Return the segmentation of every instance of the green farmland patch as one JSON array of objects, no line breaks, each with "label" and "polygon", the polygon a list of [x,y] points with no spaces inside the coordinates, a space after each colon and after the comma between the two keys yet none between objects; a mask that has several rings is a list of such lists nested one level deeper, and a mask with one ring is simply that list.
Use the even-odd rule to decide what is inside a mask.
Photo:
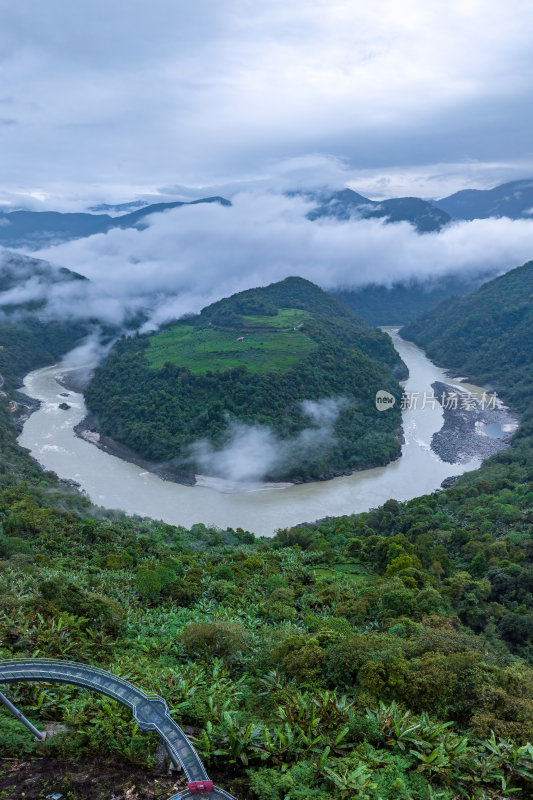
[{"label": "green farmland patch", "polygon": [[253,328],[276,328],[280,329],[297,327],[312,316],[310,313],[302,309],[288,308],[283,308],[278,310],[277,314],[273,316],[261,315],[248,315],[243,317],[243,322],[246,327]]},{"label": "green farmland patch", "polygon": [[[205,373],[209,371],[223,371],[245,365],[251,372],[283,372],[314,351],[318,346],[301,331],[292,328],[288,330],[238,331],[213,328],[200,328],[190,325],[177,324],[150,338],[150,346],[145,350],[150,369],[158,371],[167,363],[186,367],[194,373]],[[276,319],[266,317],[258,319]]]}]

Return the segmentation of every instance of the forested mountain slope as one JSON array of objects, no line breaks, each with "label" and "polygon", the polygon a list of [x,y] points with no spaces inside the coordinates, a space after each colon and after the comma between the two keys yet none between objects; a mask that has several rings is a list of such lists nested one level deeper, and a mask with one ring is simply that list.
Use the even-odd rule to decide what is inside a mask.
[{"label": "forested mountain slope", "polygon": [[402,329],[402,335],[425,348],[429,356],[448,367],[459,369],[474,380],[483,384],[488,382],[499,390],[519,409],[529,408],[531,403],[531,369],[533,365],[533,260],[487,283],[465,298],[449,298],[435,309],[423,315]]},{"label": "forested mountain slope", "polygon": [[27,311],[34,312],[44,307],[48,294],[52,288],[57,289],[63,285],[84,283],[87,287],[90,283],[85,277],[64,267],[59,267],[44,260],[34,258],[0,248],[0,315],[9,314],[16,311]]},{"label": "forested mountain slope", "polygon": [[450,222],[451,218],[446,212],[427,201],[416,197],[401,197],[374,201],[348,188],[342,190],[302,193],[308,198],[316,202],[316,208],[309,212],[308,218],[313,220],[327,217],[331,217],[341,220],[374,219],[382,219],[387,223],[408,222],[420,233],[424,233],[439,230]]},{"label": "forested mountain slope", "polygon": [[356,314],[372,325],[385,325],[390,326],[405,325],[423,313],[432,309],[444,300],[454,296],[469,294],[493,276],[489,275],[468,274],[426,278],[394,283],[390,286],[370,284],[353,289],[337,289],[332,292]]},{"label": "forested mountain slope", "polygon": [[[294,439],[295,445],[279,462],[272,465],[265,477],[277,480],[327,477],[342,471],[383,464],[400,455],[400,411],[396,406],[381,414],[375,407],[376,392],[382,388],[400,398],[401,389],[392,372],[401,378],[405,369],[387,336],[355,317],[344,305],[306,280],[291,278],[268,287],[245,291],[209,306],[196,316],[179,321],[154,334],[121,339],[95,374],[86,394],[89,409],[95,413],[104,432],[154,461],[184,460],[197,464],[189,448],[199,440],[208,441],[217,452],[231,445],[236,425],[261,426],[285,441]],[[211,467],[202,462],[202,472]]]}]

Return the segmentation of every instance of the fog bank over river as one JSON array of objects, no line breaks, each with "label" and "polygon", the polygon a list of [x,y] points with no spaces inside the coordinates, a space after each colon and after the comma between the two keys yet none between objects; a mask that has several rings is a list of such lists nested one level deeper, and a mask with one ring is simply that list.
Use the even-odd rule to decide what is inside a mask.
[{"label": "fog bank over river", "polygon": [[[258,535],[272,536],[278,528],[318,519],[361,512],[380,505],[389,499],[405,500],[436,490],[446,477],[477,468],[482,458],[472,458],[464,463],[452,464],[442,461],[431,448],[432,435],[443,427],[443,412],[439,403],[403,411],[404,444],[401,457],[389,465],[362,471],[328,481],[276,487],[261,484],[237,485],[200,476],[193,487],[165,481],[133,464],[103,451],[90,442],[76,436],[73,429],[85,416],[87,412],[82,394],[69,391],[66,398],[64,387],[55,379],[67,370],[56,365],[32,372],[26,377],[22,392],[42,402],[40,407],[25,423],[19,442],[44,467],[57,473],[60,478],[75,480],[95,504],[188,527],[199,522],[218,526],[247,529]],[[446,373],[431,362],[417,346],[400,338],[396,329],[386,328],[396,348],[409,370],[409,377],[404,386],[406,394],[431,395],[433,383],[437,381],[483,394],[481,388],[448,377]],[[59,408],[59,404],[66,402],[71,408]]]}]

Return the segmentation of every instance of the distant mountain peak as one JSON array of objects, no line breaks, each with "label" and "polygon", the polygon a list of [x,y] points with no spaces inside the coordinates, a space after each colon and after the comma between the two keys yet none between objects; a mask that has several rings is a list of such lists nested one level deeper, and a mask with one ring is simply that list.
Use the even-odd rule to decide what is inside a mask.
[{"label": "distant mountain peak", "polygon": [[452,217],[456,219],[469,220],[493,217],[507,217],[513,219],[533,219],[533,179],[522,179],[505,183],[488,190],[470,189],[462,190],[440,200],[434,201],[434,205],[448,213]]},{"label": "distant mountain peak", "polygon": [[407,222],[411,224],[421,233],[430,232],[439,230],[451,221],[450,215],[422,198],[412,197],[394,198],[376,201],[370,199],[349,188],[338,190],[321,190],[315,193],[303,193],[307,198],[316,201],[316,207],[307,214],[308,218],[312,220],[327,217],[332,217],[341,220],[378,218],[388,223],[401,222]]},{"label": "distant mountain peak", "polygon": [[23,210],[10,212],[0,212],[0,245],[11,247],[24,247],[36,249],[70,240],[107,232],[114,228],[129,228],[143,226],[143,220],[150,215],[189,205],[217,203],[223,206],[231,206],[231,202],[223,197],[214,196],[191,201],[179,201],[146,205],[133,211],[114,217],[106,213],[66,213],[51,211],[36,212]]},{"label": "distant mountain peak", "polygon": [[124,214],[150,205],[150,201],[139,200],[133,201],[116,204],[102,203],[89,207],[87,210],[92,213]]}]

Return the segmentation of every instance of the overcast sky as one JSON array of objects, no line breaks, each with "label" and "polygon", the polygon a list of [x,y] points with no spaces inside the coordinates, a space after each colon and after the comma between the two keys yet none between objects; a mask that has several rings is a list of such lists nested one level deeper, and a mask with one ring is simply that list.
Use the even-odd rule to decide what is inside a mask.
[{"label": "overcast sky", "polygon": [[467,186],[488,187],[509,179],[533,176],[532,112],[533,52],[531,44],[533,5],[527,0],[382,0],[373,7],[357,0],[194,0],[20,0],[0,0],[0,143],[3,171],[0,201],[23,205],[38,207],[74,207],[99,200],[122,201],[161,191],[165,196],[223,191],[263,182],[348,184],[374,197],[414,194],[435,198]]}]

